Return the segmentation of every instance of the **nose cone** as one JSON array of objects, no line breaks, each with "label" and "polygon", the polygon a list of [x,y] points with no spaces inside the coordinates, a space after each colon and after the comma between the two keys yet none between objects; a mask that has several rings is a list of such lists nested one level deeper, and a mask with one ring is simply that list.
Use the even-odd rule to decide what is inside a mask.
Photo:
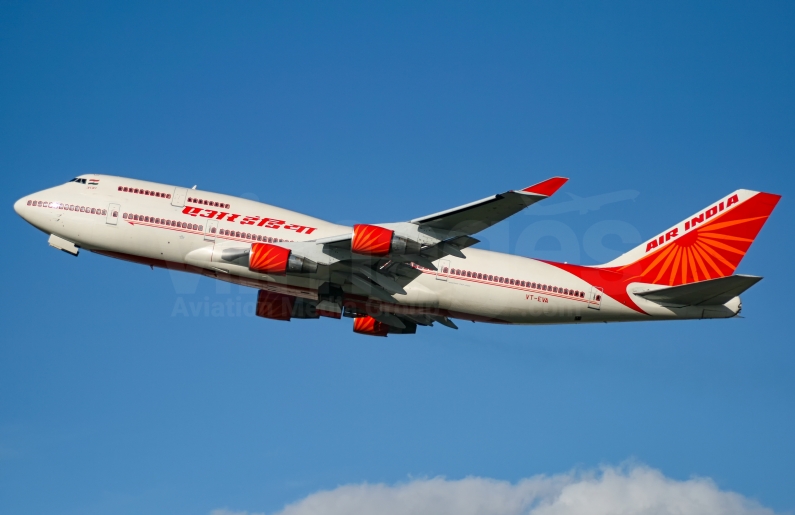
[{"label": "nose cone", "polygon": [[22,198],[15,202],[14,207],[15,212],[20,216],[25,219],[25,209],[27,206],[27,200],[26,198]]}]

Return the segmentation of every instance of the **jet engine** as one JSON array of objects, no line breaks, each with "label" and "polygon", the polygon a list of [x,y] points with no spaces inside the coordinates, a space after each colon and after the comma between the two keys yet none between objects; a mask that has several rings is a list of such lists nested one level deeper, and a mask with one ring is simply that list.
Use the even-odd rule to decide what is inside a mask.
[{"label": "jet engine", "polygon": [[260,290],[258,294],[256,308],[255,312],[257,316],[276,320],[290,321],[291,318],[308,319],[318,319],[321,315],[317,309],[317,302],[303,298],[299,298],[292,296],[274,292]]},{"label": "jet engine", "polygon": [[289,273],[313,273],[317,271],[318,265],[315,261],[295,254],[289,249],[275,245],[263,243],[254,243],[250,249],[225,249],[220,257],[225,261],[247,267],[250,271],[274,275],[283,275]]},{"label": "jet engine", "polygon": [[406,322],[406,327],[402,328],[395,327],[379,321],[370,316],[359,316],[354,319],[353,331],[360,334],[385,337],[389,334],[412,334],[416,333],[416,324],[410,322]]},{"label": "jet engine", "polygon": [[417,254],[420,250],[420,243],[407,238],[395,235],[394,231],[377,226],[362,224],[355,224],[351,246],[352,252],[359,254],[370,255],[379,257],[389,255],[390,253],[399,254]]}]

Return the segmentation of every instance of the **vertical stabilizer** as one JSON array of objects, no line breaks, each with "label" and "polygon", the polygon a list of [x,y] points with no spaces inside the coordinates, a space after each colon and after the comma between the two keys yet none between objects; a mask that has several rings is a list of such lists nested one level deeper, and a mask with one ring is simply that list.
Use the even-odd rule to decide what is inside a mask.
[{"label": "vertical stabilizer", "polygon": [[750,246],[780,199],[780,195],[746,190],[737,190],[612,261],[597,268],[621,272],[627,282],[638,282],[668,285],[672,286],[729,276],[734,272]]}]

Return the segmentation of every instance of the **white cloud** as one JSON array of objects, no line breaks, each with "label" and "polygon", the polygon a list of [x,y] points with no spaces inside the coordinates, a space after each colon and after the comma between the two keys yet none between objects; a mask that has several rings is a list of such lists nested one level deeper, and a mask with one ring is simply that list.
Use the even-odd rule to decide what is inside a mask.
[{"label": "white cloud", "polygon": [[[442,478],[419,479],[394,485],[364,483],[344,485],[331,490],[316,492],[286,507],[276,515],[606,515],[683,515],[698,514],[721,515],[771,515],[772,511],[736,493],[721,490],[708,478],[696,478],[680,481],[667,478],[658,471],[644,466],[606,467],[596,471],[532,477],[514,483],[486,478],[471,477],[455,481]],[[255,513],[215,510],[210,515],[255,515]]]}]

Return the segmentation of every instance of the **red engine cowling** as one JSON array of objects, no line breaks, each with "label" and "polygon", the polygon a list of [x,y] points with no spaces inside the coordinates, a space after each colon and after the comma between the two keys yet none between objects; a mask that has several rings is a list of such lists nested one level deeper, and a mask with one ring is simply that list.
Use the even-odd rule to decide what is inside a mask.
[{"label": "red engine cowling", "polygon": [[360,254],[379,256],[385,256],[390,253],[392,240],[394,231],[375,226],[363,224],[355,224],[352,242],[352,252]]},{"label": "red engine cowling", "polygon": [[380,322],[369,316],[362,316],[354,319],[353,331],[360,334],[386,337],[388,332],[389,326]]},{"label": "red engine cowling", "polygon": [[398,254],[417,253],[420,249],[420,244],[410,239],[394,235],[394,231],[377,226],[362,224],[355,224],[351,247],[352,252],[359,254],[369,255],[381,257],[393,253]]},{"label": "red engine cowling", "polygon": [[252,271],[274,275],[283,275],[288,272],[293,273],[313,273],[317,271],[317,263],[309,259],[298,256],[292,254],[290,249],[275,245],[263,243],[254,243],[250,250],[248,267]]},{"label": "red engine cowling", "polygon": [[274,245],[261,243],[254,243],[251,248],[249,259],[249,269],[253,271],[269,274],[286,274],[287,267],[291,252],[290,249]]},{"label": "red engine cowling", "polygon": [[256,315],[260,317],[278,320],[288,321],[291,319],[296,298],[291,296],[260,290],[258,294],[256,309]]}]

